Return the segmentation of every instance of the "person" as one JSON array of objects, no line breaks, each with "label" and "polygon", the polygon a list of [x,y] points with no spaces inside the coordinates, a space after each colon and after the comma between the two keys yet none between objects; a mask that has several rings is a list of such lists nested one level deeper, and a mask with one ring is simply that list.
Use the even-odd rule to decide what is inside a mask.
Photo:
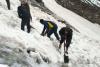
[{"label": "person", "polygon": [[57,32],[58,26],[54,23],[51,21],[47,21],[43,19],[40,19],[40,23],[44,25],[43,31],[42,31],[41,35],[43,36],[47,34],[47,37],[51,38],[49,37],[54,33],[55,36],[58,41],[59,39],[59,37]]},{"label": "person", "polygon": [[9,10],[11,9],[10,6],[10,0],[6,0],[7,6]]},{"label": "person", "polygon": [[23,19],[22,20],[21,25],[21,30],[25,31],[24,30],[25,24],[27,27],[27,32],[30,33],[30,28],[31,28],[30,24],[30,20],[32,20],[31,14],[30,13],[30,9],[28,3],[23,0],[22,0],[21,4],[22,5],[18,7],[18,14],[19,18]]},{"label": "person", "polygon": [[67,53],[68,49],[68,46],[69,48],[72,38],[73,32],[71,28],[67,26],[62,28],[61,28],[59,32],[59,34],[61,38],[59,46],[59,50],[61,47],[62,43],[64,43],[64,50],[67,54],[68,52]]}]

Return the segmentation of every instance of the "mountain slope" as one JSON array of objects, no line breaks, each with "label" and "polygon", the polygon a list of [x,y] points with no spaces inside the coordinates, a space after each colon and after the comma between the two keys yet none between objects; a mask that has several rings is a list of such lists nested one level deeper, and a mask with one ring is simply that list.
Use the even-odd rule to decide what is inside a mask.
[{"label": "mountain slope", "polygon": [[99,20],[100,22],[99,16],[100,18],[100,7],[97,6],[100,6],[100,2],[99,4],[100,1],[98,0],[54,0],[58,2],[57,3],[64,7],[65,8],[66,8],[74,12],[88,20],[92,22],[92,23],[96,23],[100,24],[100,23]]},{"label": "mountain slope", "polygon": [[[100,29],[99,25],[94,24],[87,20],[74,13],[69,10],[64,8],[59,5],[53,0],[43,0],[44,4],[53,12],[65,20],[66,20],[67,24],[68,23],[74,27],[81,32],[77,34],[78,33],[72,33],[74,34],[73,37],[73,43],[70,45],[72,45],[70,51],[69,49],[70,53],[71,59],[70,65],[71,63],[72,67],[80,67],[80,63],[81,65],[86,67],[88,65],[91,67],[90,65],[91,65],[95,67],[99,67],[99,64],[97,63],[100,63],[99,59],[98,61],[99,58],[100,60],[99,56],[100,52],[98,48],[100,48],[100,32],[97,30],[100,30]],[[96,61],[94,61],[95,59],[96,57]],[[97,53],[94,52],[97,51]],[[98,60],[97,57],[97,55],[98,56]],[[49,4],[51,5],[48,5]]]},{"label": "mountain slope", "polygon": [[[40,65],[36,64],[38,63],[42,64],[39,66],[49,66],[46,63],[49,62],[47,63],[52,63],[63,62],[62,57],[59,53],[55,48],[51,41],[46,37],[42,37],[40,34],[42,30],[43,26],[39,23],[39,20],[40,18],[49,19],[49,20],[52,19],[55,21],[56,21],[53,17],[41,11],[39,8],[34,7],[33,8],[30,4],[31,10],[33,21],[31,23],[32,26],[36,28],[37,29],[32,29],[30,34],[27,33],[21,30],[20,29],[20,24],[21,20],[18,17],[17,12],[17,8],[19,4],[20,4],[18,0],[11,0],[11,10],[9,11],[6,6],[6,2],[4,0],[0,0],[0,17],[1,15],[0,20],[0,31],[1,29],[0,36],[0,63],[2,64],[6,64],[12,67],[32,67],[30,66],[35,67]],[[28,53],[27,55],[27,48],[35,49],[35,52],[32,52],[31,55],[31,57]],[[41,65],[43,64],[45,63],[45,64],[46,65]]]},{"label": "mountain slope", "polygon": [[[55,21],[54,22],[58,25],[59,29],[64,26],[65,26],[64,24],[60,23],[53,17],[44,12],[42,12],[39,8],[35,7],[34,7],[30,5],[31,9],[32,19],[33,17],[31,24],[36,29],[32,29],[30,34],[29,32],[29,34],[24,31],[20,30],[20,24],[21,20],[18,17],[17,12],[17,8],[20,4],[21,3],[17,0],[11,0],[11,10],[9,11],[6,6],[5,0],[0,0],[0,64],[5,64],[9,66],[10,67],[62,67],[63,59],[63,47],[62,45],[61,51],[62,53],[60,54],[57,49],[58,49],[58,45],[59,43],[54,36],[55,35],[52,35],[53,41],[52,41],[48,38],[45,35],[44,37],[39,34],[41,33],[43,26],[39,23],[39,19],[43,18],[43,19]],[[91,24],[86,21],[88,20],[85,20],[88,24],[92,25],[94,27],[86,27],[89,25],[83,26],[86,24],[81,24],[84,20],[84,19],[81,18],[69,11],[68,14],[68,18],[66,14],[67,14],[66,10],[63,10],[59,5],[60,10],[62,10],[64,11],[59,12],[62,14],[56,14],[58,15],[64,19],[70,24],[73,26],[81,32],[81,33],[79,33],[74,30],[73,35],[73,37],[71,45],[69,49],[69,55],[70,61],[68,65],[70,67],[80,67],[80,64],[86,67],[89,63],[89,66],[87,67],[91,67],[91,65],[94,67],[99,67],[100,65],[99,56],[100,52],[99,48],[100,49],[99,33],[97,30],[99,30],[100,26],[98,25]],[[55,14],[58,11],[58,9],[57,4],[53,4],[56,2],[52,0],[43,0],[45,4],[47,3],[51,4],[48,6],[54,6],[56,10],[55,10],[56,12],[55,12],[52,10]],[[32,49],[33,51],[29,54],[27,53],[27,49]],[[77,19],[81,19],[77,22],[78,25],[76,26],[75,17],[77,17]],[[94,28],[97,28],[96,33],[93,31],[90,30]],[[88,31],[92,34],[90,35],[86,34],[88,33],[83,33],[85,31],[89,32]],[[92,37],[90,36],[94,35],[97,37]],[[71,24],[74,20],[75,23],[73,24]],[[48,9],[51,9],[51,7],[48,7]],[[70,13],[73,16],[69,16]],[[80,25],[79,22],[80,22],[81,22]],[[64,13],[64,17],[63,15]],[[88,30],[86,30],[87,28]],[[71,20],[68,20],[69,19]],[[97,26],[99,27],[96,27]],[[79,28],[81,29],[78,29]]]}]

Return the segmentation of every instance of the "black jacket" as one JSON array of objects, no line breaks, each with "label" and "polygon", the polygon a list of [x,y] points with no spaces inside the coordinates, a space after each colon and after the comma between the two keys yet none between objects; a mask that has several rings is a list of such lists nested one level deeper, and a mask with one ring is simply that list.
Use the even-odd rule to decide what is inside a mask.
[{"label": "black jacket", "polygon": [[64,27],[60,29],[59,33],[62,38],[63,36],[68,38],[72,38],[73,33],[72,35],[73,32],[72,29]]},{"label": "black jacket", "polygon": [[30,18],[31,20],[31,16],[29,6],[28,4],[25,4],[18,7],[18,14],[19,18],[28,18],[26,19]]}]

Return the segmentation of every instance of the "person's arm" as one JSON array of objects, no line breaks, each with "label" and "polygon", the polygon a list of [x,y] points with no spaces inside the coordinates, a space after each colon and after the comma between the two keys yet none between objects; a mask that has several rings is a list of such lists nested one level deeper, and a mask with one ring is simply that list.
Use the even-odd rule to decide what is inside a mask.
[{"label": "person's arm", "polygon": [[21,9],[21,7],[18,7],[18,10],[17,10],[19,18],[22,18]]},{"label": "person's arm", "polygon": [[47,27],[44,32],[44,36],[45,35],[48,33],[49,29]]},{"label": "person's arm", "polygon": [[45,31],[46,29],[45,24],[42,32],[41,35],[44,36],[45,35]]}]

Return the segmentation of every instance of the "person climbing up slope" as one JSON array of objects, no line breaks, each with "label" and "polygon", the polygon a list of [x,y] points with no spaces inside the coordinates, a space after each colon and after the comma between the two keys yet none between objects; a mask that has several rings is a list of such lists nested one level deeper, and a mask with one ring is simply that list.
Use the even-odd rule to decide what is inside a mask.
[{"label": "person climbing up slope", "polygon": [[51,21],[47,21],[43,19],[40,19],[40,23],[44,25],[43,31],[42,31],[41,35],[44,36],[47,34],[47,37],[51,38],[49,37],[54,33],[55,36],[58,41],[59,39],[59,37],[57,31],[58,27],[55,23]]}]

